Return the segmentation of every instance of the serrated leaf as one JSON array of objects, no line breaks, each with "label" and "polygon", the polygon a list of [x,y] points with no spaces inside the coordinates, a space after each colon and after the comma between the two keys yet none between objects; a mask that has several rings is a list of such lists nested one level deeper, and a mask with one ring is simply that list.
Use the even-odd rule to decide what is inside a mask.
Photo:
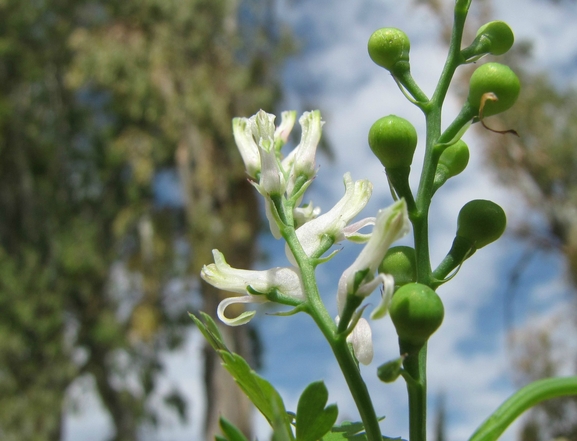
[{"label": "serrated leaf", "polygon": [[338,416],[338,409],[336,405],[330,405],[325,408],[328,398],[328,391],[323,381],[317,381],[308,385],[300,396],[297,408],[296,421],[296,436],[298,441],[316,441],[322,438],[323,435],[330,431]]},{"label": "serrated leaf", "polygon": [[248,441],[242,432],[233,424],[229,421],[223,417],[220,417],[219,424],[226,438],[224,441]]}]

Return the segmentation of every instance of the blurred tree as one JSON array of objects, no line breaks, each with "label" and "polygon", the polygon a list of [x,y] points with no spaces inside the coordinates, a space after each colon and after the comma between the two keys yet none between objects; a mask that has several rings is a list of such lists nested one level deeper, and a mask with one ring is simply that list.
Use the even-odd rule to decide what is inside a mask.
[{"label": "blurred tree", "polygon": [[[66,388],[79,376],[89,374],[114,423],[116,441],[136,440],[139,426],[158,423],[158,416],[147,400],[155,391],[155,380],[162,367],[159,350],[176,348],[184,336],[190,299],[170,294],[173,280],[198,274],[201,265],[211,261],[210,249],[220,247],[234,266],[247,267],[255,260],[259,216],[257,202],[231,138],[230,121],[233,116],[253,114],[259,107],[271,108],[278,97],[275,68],[282,55],[282,36],[271,33],[272,4],[268,2],[221,0],[158,0],[111,2],[60,0],[39,3],[6,0],[0,6],[0,192],[0,439],[59,440]],[[213,351],[205,351],[208,440],[212,438],[220,411],[250,435],[250,408],[216,363]],[[256,348],[249,328],[225,330],[234,349],[247,357]],[[160,176],[178,176],[182,189],[182,200],[167,204],[157,190]],[[202,285],[203,309],[214,312],[221,294]],[[186,404],[175,390],[164,398],[184,416]]]}]

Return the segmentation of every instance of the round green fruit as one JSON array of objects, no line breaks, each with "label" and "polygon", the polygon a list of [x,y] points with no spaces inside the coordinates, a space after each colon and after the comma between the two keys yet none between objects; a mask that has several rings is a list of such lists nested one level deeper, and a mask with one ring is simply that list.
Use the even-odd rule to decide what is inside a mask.
[{"label": "round green fruit", "polygon": [[444,317],[444,307],[440,298],[433,289],[425,285],[417,283],[410,283],[399,288],[393,296],[389,309],[390,315],[397,332],[400,341],[417,346],[423,345],[429,338],[440,326]]},{"label": "round green fruit", "polygon": [[373,124],[369,131],[368,141],[371,149],[386,169],[392,169],[402,167],[410,167],[417,144],[417,133],[413,125],[405,119],[394,115],[389,115],[378,120]]},{"label": "round green fruit", "polygon": [[[373,33],[369,39],[368,44],[368,51],[371,59],[378,65],[394,73],[398,70],[408,69],[409,65],[409,60],[410,42],[408,37],[402,30],[395,28],[381,28]],[[399,65],[396,63],[402,63]]]},{"label": "round green fruit", "polygon": [[456,235],[466,239],[471,242],[475,249],[479,249],[498,239],[503,233],[506,227],[506,217],[505,213],[501,207],[495,203],[487,200],[473,200],[464,205],[458,214],[457,231]]},{"label": "round green fruit", "polygon": [[468,100],[469,104],[475,109],[480,109],[483,97],[487,98],[487,94],[493,94],[495,99],[486,99],[481,114],[485,117],[500,113],[512,107],[519,95],[520,89],[520,83],[516,74],[507,66],[495,62],[483,64],[475,70],[470,80]]},{"label": "round green fruit", "polygon": [[508,24],[502,21],[496,20],[498,21],[492,21],[484,25],[478,30],[476,39],[486,39],[490,42],[488,52],[493,55],[501,55],[507,52],[512,46],[514,42],[514,36],[513,32]]},{"label": "round green fruit", "polygon": [[396,286],[402,286],[416,281],[416,264],[415,251],[413,248],[406,246],[396,246],[389,249],[386,254],[378,269],[379,273],[389,274],[393,276]]}]

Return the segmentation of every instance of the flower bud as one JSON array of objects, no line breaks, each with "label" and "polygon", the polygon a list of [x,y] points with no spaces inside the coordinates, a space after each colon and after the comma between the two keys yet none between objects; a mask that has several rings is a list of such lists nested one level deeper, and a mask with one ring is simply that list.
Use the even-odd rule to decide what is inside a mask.
[{"label": "flower bud", "polygon": [[468,99],[468,103],[475,109],[479,109],[481,115],[485,117],[500,113],[510,108],[516,101],[519,95],[520,89],[520,83],[516,74],[507,66],[493,62],[484,64],[475,70],[470,80],[470,85]]},{"label": "flower bud", "polygon": [[457,231],[456,235],[469,241],[475,249],[479,249],[498,239],[504,232],[506,225],[506,216],[502,208],[493,202],[486,200],[473,200],[464,205],[460,211],[458,216]]},{"label": "flower bud", "polygon": [[413,248],[406,246],[396,246],[389,249],[380,265],[378,269],[379,273],[384,273],[392,275],[394,279],[395,286],[402,286],[416,281],[416,266],[415,251]]},{"label": "flower bud", "polygon": [[396,28],[381,28],[373,33],[369,39],[368,44],[368,51],[371,58],[376,64],[388,70],[394,75],[399,75],[404,71],[409,70],[409,60],[410,42],[408,36],[402,31]]},{"label": "flower bud", "polygon": [[378,120],[373,124],[369,131],[368,141],[371,149],[386,169],[394,169],[402,167],[410,167],[417,143],[417,133],[413,125],[408,121],[403,118],[393,115],[389,115]]},{"label": "flower bud", "polygon": [[393,296],[389,310],[390,315],[397,332],[399,339],[402,344],[407,343],[411,345],[419,346],[423,345],[442,323],[444,316],[444,307],[440,298],[433,289],[425,285],[417,283],[410,283],[399,288]]}]

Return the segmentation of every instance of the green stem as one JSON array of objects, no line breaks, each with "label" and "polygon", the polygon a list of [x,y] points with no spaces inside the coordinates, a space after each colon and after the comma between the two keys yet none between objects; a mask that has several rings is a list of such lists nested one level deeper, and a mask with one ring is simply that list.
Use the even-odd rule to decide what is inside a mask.
[{"label": "green stem", "polygon": [[431,101],[435,103],[440,107],[444,101],[456,69],[461,64],[465,61],[461,54],[461,43],[467,14],[469,5],[463,6],[456,4],[454,15],[454,21],[450,43],[448,55],[442,72],[436,89],[434,93]]},{"label": "green stem", "polygon": [[427,108],[427,103],[430,101],[426,94],[422,91],[418,85],[414,80],[409,70],[407,69],[401,73],[397,78],[395,75],[395,80],[402,85],[415,100],[415,104],[416,104],[424,110]]},{"label": "green stem", "polygon": [[426,343],[420,347],[416,347],[412,344],[400,341],[400,350],[402,354],[404,353],[408,354],[403,363],[403,366],[407,374],[409,374],[413,381],[407,381],[407,387],[409,406],[409,441],[426,441],[427,395],[426,372],[427,347]]},{"label": "green stem", "polygon": [[451,271],[455,270],[460,265],[468,258],[474,254],[476,250],[472,245],[470,241],[460,236],[456,236],[449,252],[432,274],[435,285],[431,287],[435,288],[443,283],[443,279],[447,277]]},{"label": "green stem", "polygon": [[350,390],[364,425],[368,441],[383,441],[378,420],[369,392],[359,370],[356,360],[350,350],[346,341],[346,337],[338,334],[336,324],[326,309],[319,293],[316,279],[314,259],[307,256],[296,235],[294,227],[283,227],[281,232],[293,254],[301,272],[304,290],[306,294],[306,310],[313,319],[327,340],[336,358]]},{"label": "green stem", "polygon": [[[464,0],[457,0],[455,8],[454,23],[448,56],[435,91],[430,101],[421,107],[425,113],[426,123],[426,142],[424,162],[415,204],[416,208],[409,214],[413,227],[417,269],[417,282],[430,286],[434,285],[430,259],[428,221],[429,210],[434,191],[434,180],[439,157],[442,150],[435,148],[441,137],[441,114],[443,104],[456,69],[463,61],[460,50],[466,16],[470,5],[470,1]],[[408,353],[403,365],[406,372],[416,381],[407,383],[409,407],[410,441],[426,441],[426,397],[427,393],[426,384],[426,357],[427,349],[426,344],[421,347],[415,347],[405,342],[400,342],[401,354]],[[447,137],[454,131],[456,136],[462,125],[449,130]]]},{"label": "green stem", "polygon": [[577,377],[567,377],[563,378],[550,378],[536,381],[522,388],[505,401],[477,430],[468,441],[496,441],[500,436],[513,421],[526,410],[546,400],[558,397],[573,395],[577,395]]},{"label": "green stem", "polygon": [[331,347],[340,367],[358,409],[367,437],[367,441],[382,441],[382,437],[378,420],[368,389],[361,375],[356,361],[349,348],[345,338],[332,341]]},{"label": "green stem", "polygon": [[435,152],[434,146],[440,134],[441,118],[441,108],[432,108],[426,116],[426,128],[427,135],[424,163],[421,175],[419,187],[417,195],[415,212],[409,213],[412,222],[416,255],[417,273],[417,282],[428,285],[431,278],[431,269],[429,249],[428,214],[431,201],[433,194],[433,185],[435,172],[439,154]]}]

